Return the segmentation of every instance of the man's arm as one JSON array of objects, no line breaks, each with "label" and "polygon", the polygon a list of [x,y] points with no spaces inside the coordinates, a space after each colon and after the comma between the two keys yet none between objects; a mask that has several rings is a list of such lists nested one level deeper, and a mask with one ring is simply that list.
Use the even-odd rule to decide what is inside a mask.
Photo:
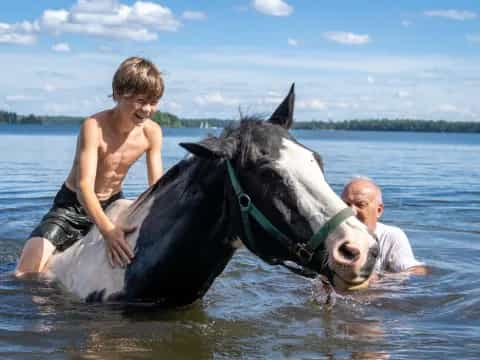
[{"label": "man's arm", "polygon": [[416,259],[407,236],[400,228],[392,227],[388,235],[390,243],[388,270],[395,272],[402,272],[417,275],[424,275],[430,273],[427,267]]},{"label": "man's arm", "polygon": [[406,272],[413,275],[427,275],[431,273],[430,269],[427,266],[423,265],[416,265],[418,266],[414,266],[407,269]]},{"label": "man's arm", "polygon": [[95,223],[104,237],[107,247],[107,255],[112,266],[117,265],[121,266],[128,263],[133,256],[133,253],[125,238],[124,230],[112,223],[103,210],[95,193],[95,183],[98,160],[98,152],[100,135],[100,131],[96,119],[90,118],[84,122],[80,131],[78,145],[78,174],[77,182],[79,199],[93,223]]},{"label": "man's arm", "polygon": [[146,153],[147,167],[148,178],[148,182],[150,186],[157,182],[157,181],[163,174],[163,166],[161,152],[163,140],[162,130],[158,124],[152,122],[146,129],[146,135],[149,143],[149,147]]}]

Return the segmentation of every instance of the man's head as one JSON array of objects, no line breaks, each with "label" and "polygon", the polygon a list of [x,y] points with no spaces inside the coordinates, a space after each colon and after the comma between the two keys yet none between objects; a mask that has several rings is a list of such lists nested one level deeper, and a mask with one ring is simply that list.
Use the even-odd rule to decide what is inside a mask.
[{"label": "man's head", "polygon": [[150,102],[157,102],[162,97],[164,90],[164,85],[161,73],[153,63],[148,60],[138,57],[130,57],[123,61],[118,68],[114,75],[112,83],[113,97],[115,101],[119,101],[121,97],[133,97],[139,95],[145,96]]},{"label": "man's head", "polygon": [[358,219],[366,225],[371,231],[375,230],[377,222],[383,212],[384,208],[381,191],[379,187],[370,179],[365,177],[358,177],[351,180],[345,187],[342,193],[342,200],[353,209]]}]

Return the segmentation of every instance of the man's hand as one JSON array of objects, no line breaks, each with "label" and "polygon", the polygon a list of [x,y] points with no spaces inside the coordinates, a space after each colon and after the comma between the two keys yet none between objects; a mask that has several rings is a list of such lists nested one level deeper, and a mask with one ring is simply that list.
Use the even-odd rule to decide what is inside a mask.
[{"label": "man's hand", "polygon": [[107,255],[109,262],[112,267],[118,266],[120,267],[124,267],[131,263],[131,258],[133,260],[134,254],[131,248],[126,239],[126,235],[135,231],[136,227],[123,227],[116,225],[114,227],[107,231],[103,233],[106,244]]}]

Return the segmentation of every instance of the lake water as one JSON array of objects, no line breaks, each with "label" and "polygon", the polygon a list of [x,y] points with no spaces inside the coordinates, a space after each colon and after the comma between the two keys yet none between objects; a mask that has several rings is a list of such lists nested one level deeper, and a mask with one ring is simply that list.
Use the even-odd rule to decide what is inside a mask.
[{"label": "lake water", "polygon": [[[158,359],[384,359],[480,359],[480,135],[323,131],[295,131],[296,138],[323,155],[327,179],[337,193],[350,176],[362,174],[374,178],[383,188],[386,209],[382,221],[402,227],[408,235],[417,258],[427,263],[432,269],[432,275],[408,278],[399,276],[384,279],[369,290],[336,299],[334,307],[326,307],[312,282],[279,268],[268,266],[245,250],[239,251],[202,301],[184,309],[164,311],[150,307],[131,309],[116,305],[87,305],[64,293],[54,284],[40,279],[16,280],[11,275],[25,238],[47,209],[70,168],[74,150],[77,127],[0,126],[0,359]],[[186,154],[177,144],[182,141],[195,141],[215,130],[195,129],[165,129],[163,158],[167,169]],[[126,195],[135,198],[147,185],[143,160],[134,166],[125,184]]]}]

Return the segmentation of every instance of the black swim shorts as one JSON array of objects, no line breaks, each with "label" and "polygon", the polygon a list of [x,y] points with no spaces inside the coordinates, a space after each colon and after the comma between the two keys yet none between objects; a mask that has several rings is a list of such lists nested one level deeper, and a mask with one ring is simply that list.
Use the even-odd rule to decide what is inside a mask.
[{"label": "black swim shorts", "polygon": [[[48,213],[44,216],[38,225],[32,232],[30,237],[42,237],[48,239],[55,246],[57,251],[63,251],[69,247],[82,237],[88,233],[93,224],[80,203],[77,198],[76,193],[63,184],[55,198],[52,206]],[[119,192],[108,199],[104,201],[100,201],[102,208],[105,209],[116,200],[123,198],[123,193]]]}]

